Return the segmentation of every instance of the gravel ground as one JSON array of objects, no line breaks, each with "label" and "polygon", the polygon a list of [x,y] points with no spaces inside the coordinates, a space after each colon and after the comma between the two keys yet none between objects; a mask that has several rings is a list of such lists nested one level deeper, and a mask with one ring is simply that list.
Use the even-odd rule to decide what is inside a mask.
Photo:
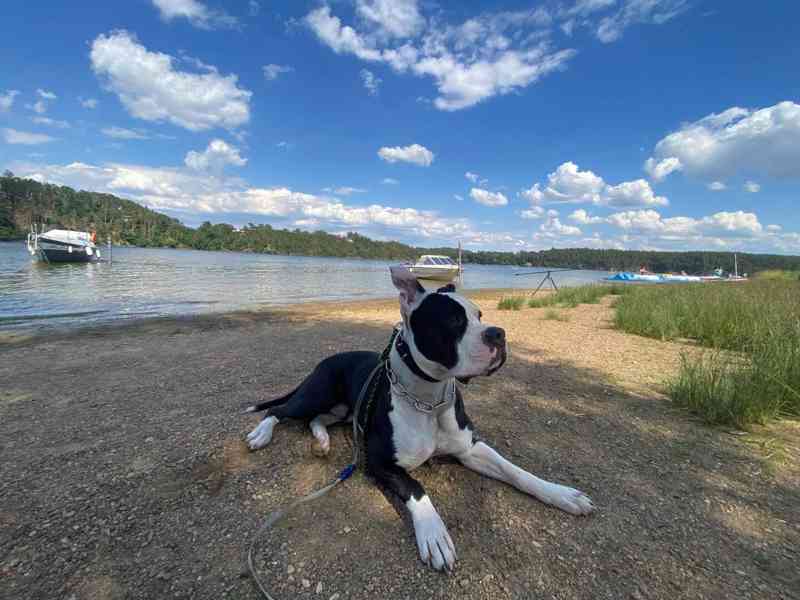
[{"label": "gravel ground", "polygon": [[[748,435],[705,427],[674,408],[659,391],[661,382],[677,368],[681,352],[698,352],[693,347],[639,338],[611,330],[607,304],[563,310],[569,321],[544,320],[546,309],[495,311],[497,293],[477,294],[487,321],[507,328],[512,356],[497,376],[470,384],[465,395],[467,408],[482,437],[513,461],[538,475],[583,489],[599,508],[591,518],[575,518],[447,461],[437,461],[416,471],[449,528],[460,557],[454,575],[429,572],[418,560],[409,524],[380,490],[359,474],[330,495],[293,513],[259,544],[257,568],[278,598],[340,599],[351,598],[546,598],[551,599],[800,598],[800,476],[797,423],[788,422]],[[257,419],[238,415],[241,406],[288,390],[327,354],[352,349],[382,349],[399,314],[394,301],[306,306],[283,311],[162,320],[27,339],[5,336],[0,348],[0,598],[120,599],[125,598],[259,598],[245,569],[245,552],[263,515],[328,482],[350,458],[352,440],[346,427],[333,428],[331,455],[323,460],[312,455],[310,433],[300,424],[280,424],[270,447],[251,455],[241,441]]]}]

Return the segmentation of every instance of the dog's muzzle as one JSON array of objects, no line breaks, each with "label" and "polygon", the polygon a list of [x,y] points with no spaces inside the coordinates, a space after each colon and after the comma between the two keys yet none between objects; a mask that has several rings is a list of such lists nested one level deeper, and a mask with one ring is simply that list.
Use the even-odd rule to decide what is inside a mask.
[{"label": "dog's muzzle", "polygon": [[482,339],[485,344],[496,351],[496,356],[490,365],[486,375],[489,376],[501,368],[506,361],[507,357],[506,335],[504,329],[497,327],[487,327],[482,334]]}]

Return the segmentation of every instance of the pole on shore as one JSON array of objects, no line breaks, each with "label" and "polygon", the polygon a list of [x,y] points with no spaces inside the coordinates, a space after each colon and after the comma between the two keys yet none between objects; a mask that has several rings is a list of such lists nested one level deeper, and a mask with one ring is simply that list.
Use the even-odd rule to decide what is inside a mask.
[{"label": "pole on shore", "polygon": [[112,247],[111,237],[109,234],[107,238],[108,260],[109,264],[112,264],[113,260]]}]

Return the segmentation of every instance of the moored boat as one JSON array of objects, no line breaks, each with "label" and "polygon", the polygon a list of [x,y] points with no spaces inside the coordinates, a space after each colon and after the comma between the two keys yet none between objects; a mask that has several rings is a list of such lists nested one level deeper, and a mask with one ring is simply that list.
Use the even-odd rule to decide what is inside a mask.
[{"label": "moored boat", "polygon": [[455,279],[459,274],[460,270],[460,266],[448,256],[432,255],[423,255],[414,264],[409,266],[409,270],[420,278],[449,282]]},{"label": "moored boat", "polygon": [[27,239],[27,248],[32,257],[47,263],[82,262],[92,262],[100,259],[100,252],[95,243],[95,233],[56,229],[42,233],[33,228]]}]

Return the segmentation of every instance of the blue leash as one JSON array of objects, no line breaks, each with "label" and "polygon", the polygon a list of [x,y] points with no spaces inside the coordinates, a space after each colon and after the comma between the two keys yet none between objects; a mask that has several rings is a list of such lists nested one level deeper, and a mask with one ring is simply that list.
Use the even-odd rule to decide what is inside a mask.
[{"label": "blue leash", "polygon": [[[253,552],[257,543],[265,532],[297,506],[314,500],[323,496],[332,490],[340,483],[350,478],[358,467],[360,443],[359,438],[363,438],[365,432],[359,425],[359,417],[362,404],[377,374],[385,368],[389,352],[400,329],[395,328],[388,346],[382,354],[378,364],[371,372],[361,389],[353,413],[353,437],[354,451],[351,463],[344,467],[333,481],[324,487],[294,501],[286,507],[280,508],[269,514],[255,535],[250,545],[247,556],[248,567],[251,575],[262,595],[268,600],[275,600],[269,593],[258,576],[253,563]],[[370,415],[366,414],[365,427]],[[373,397],[378,388],[373,389]]]}]

